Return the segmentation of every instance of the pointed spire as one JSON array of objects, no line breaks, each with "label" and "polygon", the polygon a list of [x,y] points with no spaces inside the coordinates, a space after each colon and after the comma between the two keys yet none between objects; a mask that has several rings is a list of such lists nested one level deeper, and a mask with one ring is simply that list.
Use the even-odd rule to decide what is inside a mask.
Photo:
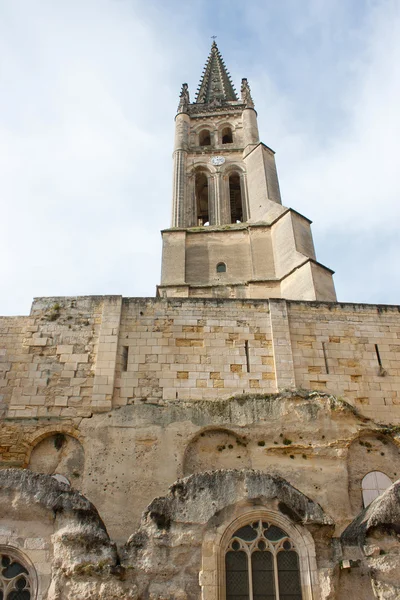
[{"label": "pointed spire", "polygon": [[228,101],[239,101],[232,84],[230,75],[226,68],[223,60],[215,41],[213,41],[210,53],[205,66],[201,77],[195,102],[210,104],[210,103],[221,104]]}]

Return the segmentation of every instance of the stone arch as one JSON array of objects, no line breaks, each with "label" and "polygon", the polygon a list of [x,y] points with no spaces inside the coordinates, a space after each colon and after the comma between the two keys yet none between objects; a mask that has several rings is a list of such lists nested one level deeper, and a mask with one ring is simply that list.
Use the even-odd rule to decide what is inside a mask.
[{"label": "stone arch", "polygon": [[205,581],[207,572],[213,571],[218,590],[207,589],[208,585],[203,586],[203,600],[214,598],[221,600],[225,600],[226,596],[225,565],[225,556],[231,536],[240,528],[259,519],[281,528],[294,541],[299,560],[299,566],[302,594],[302,600],[311,600],[315,598],[314,592],[318,589],[317,583],[317,569],[315,545],[312,535],[302,526],[293,522],[278,510],[274,510],[263,506],[251,507],[244,505],[236,507],[236,518],[223,523],[215,532],[208,531],[204,538],[203,547],[203,558],[211,551],[215,559],[214,565],[204,561],[202,574]]},{"label": "stone arch", "polygon": [[195,225],[198,226],[203,226],[207,224],[212,224],[213,220],[213,199],[212,170],[210,165],[201,164],[197,166],[191,171],[190,176],[193,182],[194,197]]},{"label": "stone arch", "polygon": [[184,453],[183,466],[183,476],[204,471],[220,469],[251,468],[251,461],[247,446],[247,441],[242,437],[230,430],[222,428],[210,428],[197,433],[194,438],[190,441]]},{"label": "stone arch", "polygon": [[350,504],[354,515],[359,513],[363,509],[362,490],[362,480],[369,472],[376,471],[384,473],[393,481],[397,480],[400,476],[400,451],[398,447],[391,436],[374,431],[364,433],[353,440],[348,449],[347,462],[349,493]]},{"label": "stone arch", "polygon": [[[29,600],[34,600],[37,598],[38,588],[38,580],[36,571],[32,562],[28,556],[13,546],[1,544],[0,547],[0,555],[1,567],[4,567],[4,561],[10,560],[10,565],[17,563],[21,568],[19,569],[20,573],[16,573],[6,581],[6,584],[13,586],[14,581],[21,576],[25,578],[25,594],[29,596]],[[4,592],[5,587],[2,580],[3,576],[4,568],[1,569],[0,578],[1,584],[0,589]],[[4,594],[4,600],[8,600],[9,596]]]},{"label": "stone arch", "polygon": [[[144,513],[139,531],[128,541],[127,549],[132,559],[139,568],[145,563],[148,572],[155,568],[168,550],[186,544],[185,560],[190,562],[192,576],[187,589],[193,589],[193,597],[197,597],[195,590],[200,579],[203,600],[224,600],[218,579],[221,557],[221,541],[229,525],[244,514],[248,515],[253,511],[267,511],[275,517],[277,524],[284,523],[285,529],[299,540],[303,540],[311,566],[309,574],[315,598],[319,597],[315,567],[314,544],[326,544],[326,537],[333,534],[333,523],[320,506],[280,477],[249,469],[236,470],[225,470],[197,473],[178,481],[171,486],[167,495],[153,500]],[[173,553],[169,553],[170,560],[169,567],[171,575],[168,582],[171,587],[180,586],[182,567],[182,554],[174,558]],[[162,549],[156,541],[161,535],[163,540]],[[305,596],[304,600],[309,600],[310,596]]]},{"label": "stone arch", "polygon": [[49,475],[53,475],[57,474],[65,477],[70,481],[72,486],[79,488],[81,484],[84,470],[84,449],[80,441],[74,436],[61,430],[49,432],[38,437],[33,443],[31,449],[27,468],[32,471]]}]

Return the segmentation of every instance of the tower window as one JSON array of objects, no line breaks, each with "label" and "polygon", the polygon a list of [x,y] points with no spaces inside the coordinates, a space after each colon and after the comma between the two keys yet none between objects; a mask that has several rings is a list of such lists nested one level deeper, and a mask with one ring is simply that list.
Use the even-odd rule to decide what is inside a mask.
[{"label": "tower window", "polygon": [[206,130],[202,130],[199,135],[199,145],[202,146],[210,146],[211,144],[211,138],[210,131],[205,129]]},{"label": "tower window", "polygon": [[363,478],[362,483],[362,487],[363,503],[365,508],[376,498],[382,494],[392,483],[391,479],[385,474],[378,471],[374,471],[369,473]]},{"label": "tower window", "polygon": [[219,264],[218,262],[216,269],[217,273],[222,273],[226,272],[227,268],[226,269],[226,264],[224,262],[220,262]]},{"label": "tower window", "polygon": [[234,142],[233,141],[233,136],[232,131],[230,127],[227,127],[222,130],[222,144],[226,144]]},{"label": "tower window", "polygon": [[229,178],[229,195],[230,201],[231,223],[243,222],[243,210],[241,188],[239,175],[237,173],[233,173]]},{"label": "tower window", "polygon": [[200,227],[209,223],[209,192],[208,179],[206,174],[202,172],[196,173],[195,182],[196,208],[197,212],[197,223]]},{"label": "tower window", "polygon": [[242,527],[234,533],[230,541],[225,557],[226,581],[226,600],[255,600],[263,598],[274,600],[302,600],[299,559],[294,543],[280,527],[261,520],[256,521]]}]

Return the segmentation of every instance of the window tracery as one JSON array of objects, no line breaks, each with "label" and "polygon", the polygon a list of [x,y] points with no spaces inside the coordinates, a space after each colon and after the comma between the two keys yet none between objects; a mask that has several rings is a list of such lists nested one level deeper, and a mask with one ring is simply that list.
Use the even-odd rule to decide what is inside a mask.
[{"label": "window tracery", "polygon": [[238,529],[231,537],[225,556],[226,584],[226,600],[302,600],[299,558],[294,542],[281,528],[269,522],[259,519]]},{"label": "window tracery", "polygon": [[0,551],[0,600],[33,600],[33,586],[32,579],[27,568],[23,565],[21,560],[16,558],[12,553],[5,550]]}]

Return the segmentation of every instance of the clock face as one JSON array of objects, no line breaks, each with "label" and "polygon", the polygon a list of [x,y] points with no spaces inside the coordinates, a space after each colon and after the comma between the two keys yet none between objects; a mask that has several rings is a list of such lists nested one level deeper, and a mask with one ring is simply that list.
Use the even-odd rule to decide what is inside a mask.
[{"label": "clock face", "polygon": [[211,163],[215,166],[219,166],[223,164],[225,162],[225,158],[222,156],[213,156],[211,159]]}]

